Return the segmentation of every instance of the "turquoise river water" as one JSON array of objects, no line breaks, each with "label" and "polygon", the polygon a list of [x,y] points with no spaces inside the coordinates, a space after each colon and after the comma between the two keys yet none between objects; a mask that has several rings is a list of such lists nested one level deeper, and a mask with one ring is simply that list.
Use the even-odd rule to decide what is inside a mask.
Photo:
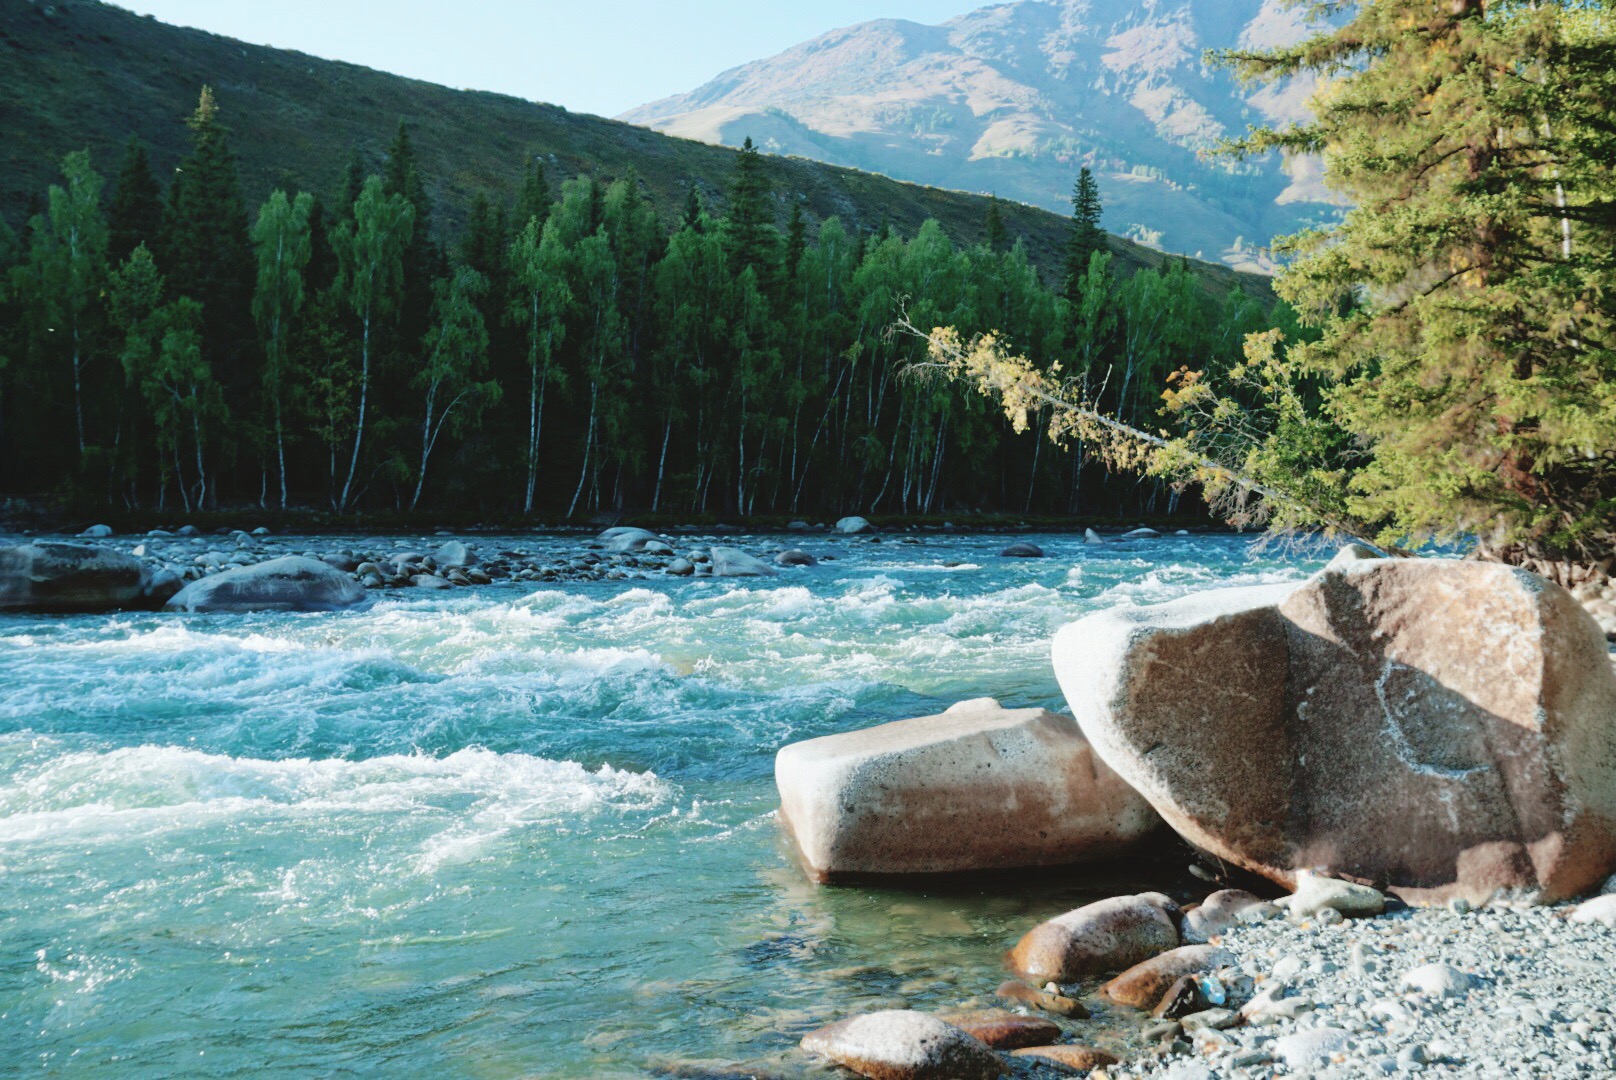
[{"label": "turquoise river water", "polygon": [[[773,754],[783,743],[934,711],[970,696],[1061,707],[1047,643],[1061,624],[1098,607],[1162,601],[1203,587],[1297,579],[1320,564],[1312,553],[1257,552],[1246,537],[1208,536],[1086,545],[1074,536],[1037,536],[1049,559],[997,559],[1006,537],[930,536],[915,544],[813,536],[792,541],[836,561],[766,579],[665,579],[388,593],[367,609],[341,614],[0,616],[0,1073],[100,1077],[294,1075],[632,1077],[745,1064],[780,1075],[816,1075],[793,1048],[804,1031],[852,1010],[877,1006],[943,1007],[992,994],[1004,949],[1032,923],[1120,885],[1093,870],[911,888],[817,888],[804,881],[774,820]],[[579,537],[522,538],[529,550],[574,550]],[[781,538],[728,537],[723,542],[760,552]],[[476,536],[474,546],[493,551],[516,538]]]}]

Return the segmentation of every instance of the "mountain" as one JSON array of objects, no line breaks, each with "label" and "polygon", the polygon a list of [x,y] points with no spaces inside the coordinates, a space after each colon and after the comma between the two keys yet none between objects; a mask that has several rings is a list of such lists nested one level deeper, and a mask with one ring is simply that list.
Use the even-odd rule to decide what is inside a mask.
[{"label": "mountain", "polygon": [[[721,209],[736,155],[732,150],[498,94],[459,90],[165,24],[95,0],[0,0],[0,216],[17,229],[58,176],[58,162],[68,151],[88,147],[103,175],[111,173],[131,133],[146,143],[159,174],[173,170],[188,147],[183,119],[194,109],[200,85],[213,85],[232,139],[250,206],[278,184],[293,184],[329,197],[340,191],[342,174],[354,149],[376,167],[401,120],[407,122],[444,232],[453,233],[474,192],[514,193],[530,160],[543,158],[553,187],[574,174],[639,175],[666,222],[675,220],[692,183],[713,207]],[[814,220],[836,215],[852,228],[875,229],[887,223],[911,235],[926,218],[935,218],[961,243],[981,239],[987,199],[801,159],[765,158],[783,219],[794,198]],[[1050,276],[1057,272],[1067,226],[1064,216],[1008,203],[1002,213],[1011,234],[1024,236],[1034,261]],[[1161,264],[1162,254],[1119,240],[1113,244],[1124,267]],[[1265,283],[1209,266],[1212,287],[1224,288],[1241,280],[1261,292]]]},{"label": "mountain", "polygon": [[994,193],[1054,210],[1066,208],[1077,167],[1088,164],[1100,179],[1108,229],[1161,247],[1250,269],[1268,269],[1260,250],[1272,237],[1330,213],[1312,161],[1242,163],[1205,157],[1204,151],[1251,126],[1301,117],[1308,88],[1248,90],[1202,60],[1207,49],[1263,46],[1297,40],[1307,27],[1284,0],[1022,0],[978,9],[936,27],[887,18],[836,30],[771,57],[724,72],[700,88],[631,110],[620,118],[690,138],[733,146],[749,136],[766,149],[954,189]]}]

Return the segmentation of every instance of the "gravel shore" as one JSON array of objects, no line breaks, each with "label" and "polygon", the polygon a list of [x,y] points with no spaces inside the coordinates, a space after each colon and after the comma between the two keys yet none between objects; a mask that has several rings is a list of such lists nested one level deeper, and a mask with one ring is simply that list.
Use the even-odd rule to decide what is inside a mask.
[{"label": "gravel shore", "polygon": [[1491,905],[1475,912],[1460,903],[1453,908],[1402,908],[1374,918],[1292,921],[1276,916],[1235,926],[1216,940],[1234,955],[1260,1003],[1248,1021],[1222,1030],[1163,1030],[1155,1051],[1104,1071],[1104,1076],[1198,1080],[1209,1077],[1309,1076],[1321,1080],[1408,1074],[1515,1078],[1604,1077],[1616,1074],[1616,932],[1599,923],[1569,921],[1574,905],[1544,907]]}]

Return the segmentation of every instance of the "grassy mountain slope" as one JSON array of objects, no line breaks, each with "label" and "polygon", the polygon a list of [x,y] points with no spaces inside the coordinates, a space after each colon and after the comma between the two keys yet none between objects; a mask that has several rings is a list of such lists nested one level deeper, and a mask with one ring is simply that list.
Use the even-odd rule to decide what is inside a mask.
[{"label": "grassy mountain slope", "polygon": [[[460,90],[169,25],[93,0],[0,0],[0,214],[16,228],[51,181],[63,153],[87,146],[104,175],[111,172],[130,133],[147,143],[159,176],[175,167],[187,147],[186,117],[203,83],[213,85],[232,136],[249,202],[255,204],[276,184],[290,183],[328,196],[336,192],[353,147],[376,166],[400,119],[409,123],[425,176],[440,207],[439,228],[452,232],[475,190],[512,193],[529,159],[543,157],[552,184],[581,172],[618,177],[633,168],[643,179],[666,221],[674,219],[692,182],[711,205],[721,205],[736,151],[498,94]],[[987,201],[979,196],[916,185],[798,158],[765,159],[783,210],[796,197],[815,220],[834,215],[855,228],[876,228],[885,222],[910,233],[927,217],[937,218],[958,242],[980,239]],[[1011,233],[1025,237],[1035,261],[1049,273],[1055,273],[1067,224],[1061,215],[1010,202],[1003,211]],[[1267,292],[1266,279],[1206,265],[1207,280],[1218,290],[1242,281],[1249,291]],[[1122,268],[1160,264],[1164,255],[1116,238]]]}]

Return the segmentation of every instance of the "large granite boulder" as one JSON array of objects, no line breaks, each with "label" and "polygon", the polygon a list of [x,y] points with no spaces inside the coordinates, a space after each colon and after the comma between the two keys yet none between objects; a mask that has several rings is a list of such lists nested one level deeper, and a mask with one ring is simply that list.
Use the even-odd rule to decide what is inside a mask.
[{"label": "large granite boulder", "polygon": [[791,744],[778,751],[775,770],[784,819],[812,876],[821,881],[849,875],[916,874],[1064,864],[1123,853],[1159,825],[1154,810],[1095,756],[1073,720],[1039,709],[1006,710],[991,698],[958,703],[941,714]]},{"label": "large granite boulder", "polygon": [[112,549],[91,545],[43,542],[0,549],[0,611],[73,612],[95,612],[142,606],[147,580],[142,564],[135,558]]},{"label": "large granite boulder", "polygon": [[170,609],[195,612],[290,611],[296,612],[341,610],[361,604],[367,599],[364,587],[350,576],[321,561],[301,556],[286,556],[250,566],[241,567],[193,581],[171,598],[166,605]]},{"label": "large granite boulder", "polygon": [[1143,794],[1182,836],[1213,855],[1289,887],[1304,868],[1389,889],[1411,902],[1484,901],[1501,888],[1527,888],[1553,900],[1590,891],[1616,868],[1616,682],[1600,630],[1569,594],[1535,575],[1495,563],[1360,558],[1340,561],[1302,585],[1213,591],[1155,607],[1113,609],[1066,626],[1053,647],[1057,676],[1080,724],[1100,755]]}]

